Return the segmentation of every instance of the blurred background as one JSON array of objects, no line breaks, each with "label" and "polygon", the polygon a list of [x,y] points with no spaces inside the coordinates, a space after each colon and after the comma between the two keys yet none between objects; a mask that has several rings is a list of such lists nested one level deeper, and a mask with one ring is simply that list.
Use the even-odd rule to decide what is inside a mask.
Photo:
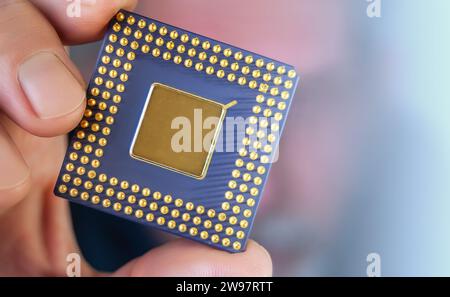
[{"label": "blurred background", "polygon": [[[167,0],[162,1],[141,1],[136,11],[141,14],[295,65],[301,78],[281,144],[279,161],[274,166],[253,231],[252,237],[266,247],[273,257],[274,274],[278,276],[318,275],[333,276],[366,276],[367,256],[372,253],[379,254],[381,275],[450,275],[450,100],[449,95],[450,43],[449,0],[249,0],[243,1]],[[128,260],[167,240],[168,235],[85,208],[73,205],[72,210],[77,234],[86,258],[98,269],[113,270]],[[72,47],[72,56],[88,80],[93,71],[99,43]]]}]

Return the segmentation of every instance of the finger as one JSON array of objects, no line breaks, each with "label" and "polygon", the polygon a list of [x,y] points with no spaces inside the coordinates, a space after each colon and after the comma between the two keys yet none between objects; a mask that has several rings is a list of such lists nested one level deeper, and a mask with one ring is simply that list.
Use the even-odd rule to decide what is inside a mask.
[{"label": "finger", "polygon": [[195,242],[183,239],[178,239],[152,250],[143,256],[132,261],[117,271],[114,275],[123,276],[196,276],[200,277],[209,276],[271,276],[272,272],[272,264],[271,259],[267,251],[261,246],[254,241],[250,241],[245,252],[233,254],[226,252],[217,250]]},{"label": "finger", "polygon": [[122,8],[132,10],[135,6],[138,0],[93,0],[71,1],[72,2],[62,1],[32,0],[31,2],[42,11],[55,27],[64,43],[69,44],[81,43],[96,40],[100,38],[106,25],[115,13]]},{"label": "finger", "polygon": [[[47,139],[31,135],[22,129],[2,114],[0,114],[0,211],[1,221],[0,225],[1,243],[17,242],[19,233],[20,245],[14,251],[26,258],[30,265],[17,265],[17,257],[8,260],[2,258],[0,269],[4,274],[7,270],[10,274],[17,275],[21,273],[30,274],[29,267],[34,266],[35,273],[43,272],[47,275],[66,275],[66,269],[69,262],[66,258],[74,253],[81,254],[73,230],[68,200],[58,199],[52,194],[53,182],[56,178],[59,168],[66,141],[64,137],[55,137],[51,139]],[[95,273],[81,255],[80,270],[82,276],[90,276]],[[30,192],[30,183],[33,188]]]},{"label": "finger", "polygon": [[38,136],[53,136],[68,132],[80,121],[85,105],[85,92],[80,74],[67,55],[55,31],[48,22],[33,5],[26,1],[10,0],[0,2],[0,107],[6,114],[23,128]]},{"label": "finger", "polygon": [[28,167],[17,148],[2,125],[0,125],[0,214],[14,205],[24,197],[28,191],[30,184],[30,172]]}]

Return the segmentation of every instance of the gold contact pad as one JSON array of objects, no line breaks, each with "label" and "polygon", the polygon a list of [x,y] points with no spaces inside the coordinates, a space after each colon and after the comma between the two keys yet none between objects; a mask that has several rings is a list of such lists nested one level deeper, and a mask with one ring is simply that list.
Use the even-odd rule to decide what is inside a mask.
[{"label": "gold contact pad", "polygon": [[[140,160],[199,179],[204,178],[206,174],[214,149],[217,136],[226,111],[226,106],[208,99],[158,83],[156,83],[151,86],[147,103],[144,109],[137,132],[130,151],[131,156]],[[173,129],[172,124],[175,118],[185,117],[184,122],[190,122],[190,150],[180,152],[172,148],[172,139],[179,129]],[[214,134],[214,136],[208,148],[203,146],[203,139],[200,139],[202,145],[201,150],[195,149],[194,142],[199,140],[195,138],[195,122],[200,120],[203,121],[210,117],[216,118],[216,124],[212,125],[210,129],[202,129],[202,136]],[[198,118],[199,112],[201,110],[201,119]],[[193,117],[197,113],[197,120]],[[200,122],[201,129],[204,123]]]}]

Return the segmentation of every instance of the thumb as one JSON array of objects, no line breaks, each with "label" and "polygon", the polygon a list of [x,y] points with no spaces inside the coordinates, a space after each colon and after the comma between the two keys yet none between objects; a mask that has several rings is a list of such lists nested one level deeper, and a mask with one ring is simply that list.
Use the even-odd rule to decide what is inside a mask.
[{"label": "thumb", "polygon": [[[3,5],[0,14],[0,107],[9,117],[23,128],[33,134],[40,136],[55,136],[69,131],[78,123],[84,110],[85,94],[79,73],[68,57],[55,30],[34,6],[27,1],[12,0],[8,5]],[[14,22],[14,27],[7,23]]]},{"label": "thumb", "polygon": [[133,260],[117,271],[114,275],[119,276],[184,276],[189,277],[222,276],[272,276],[272,264],[270,256],[266,250],[260,245],[253,241],[249,241],[245,252],[232,254],[227,252],[217,250],[209,247],[189,240],[181,239],[177,239],[150,251],[144,255],[138,258]]}]

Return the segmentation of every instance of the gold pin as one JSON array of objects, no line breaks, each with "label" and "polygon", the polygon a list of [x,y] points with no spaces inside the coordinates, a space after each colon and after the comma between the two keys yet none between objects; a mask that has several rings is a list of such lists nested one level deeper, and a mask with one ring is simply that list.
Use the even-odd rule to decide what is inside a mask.
[{"label": "gold pin", "polygon": [[174,30],[172,32],[171,30],[170,36],[172,39],[176,39],[178,36],[178,32]]},{"label": "gold pin", "polygon": [[167,29],[166,27],[161,27],[159,31],[160,35],[165,36],[166,35],[168,30]]},{"label": "gold pin", "polygon": [[142,29],[146,27],[146,21],[142,19],[141,18],[138,22],[138,27]]},{"label": "gold pin", "polygon": [[124,21],[125,17],[125,16],[122,12],[118,12],[120,13],[117,13],[116,18],[116,20],[120,22]]},{"label": "gold pin", "polygon": [[150,32],[155,32],[157,29],[157,27],[155,23],[151,23],[148,28]]}]

